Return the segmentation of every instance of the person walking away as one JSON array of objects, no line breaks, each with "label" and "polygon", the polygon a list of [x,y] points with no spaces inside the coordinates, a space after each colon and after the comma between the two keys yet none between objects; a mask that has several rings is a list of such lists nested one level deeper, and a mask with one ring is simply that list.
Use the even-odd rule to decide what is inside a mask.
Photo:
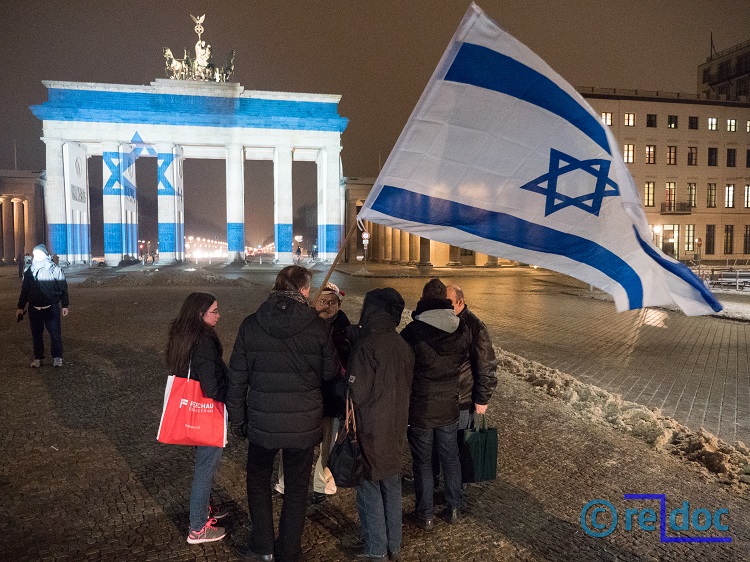
[{"label": "person walking away", "polygon": [[25,267],[25,262],[24,255],[23,253],[19,253],[16,259],[17,266],[18,270],[18,275],[20,279],[24,279],[23,278]]},{"label": "person walking away", "polygon": [[369,291],[365,296],[360,321],[352,347],[349,363],[350,390],[356,413],[358,438],[365,461],[365,478],[356,490],[356,503],[359,516],[361,533],[364,543],[362,549],[353,555],[358,560],[399,560],[402,536],[401,460],[406,446],[406,435],[409,413],[409,399],[414,371],[414,352],[396,331],[404,306],[404,300],[394,288],[383,288]]},{"label": "person walking away", "polygon": [[473,424],[474,414],[485,414],[490,399],[497,385],[496,371],[497,361],[489,333],[485,325],[469,308],[466,304],[464,294],[461,288],[457,285],[447,285],[446,292],[447,298],[451,301],[456,315],[466,326],[469,333],[470,341],[469,356],[460,367],[459,376],[459,430],[467,429]]},{"label": "person walking away", "polygon": [[459,413],[458,372],[469,353],[469,336],[465,326],[455,315],[451,302],[445,298],[445,286],[438,280],[431,280],[427,285],[413,315],[413,321],[400,333],[415,352],[415,366],[410,401],[408,439],[412,455],[416,501],[412,522],[424,530],[432,530],[434,523],[432,453],[434,439],[445,482],[444,494],[447,506],[443,516],[451,524],[458,522],[463,498],[457,435]]},{"label": "person walking away", "polygon": [[[246,318],[240,326],[231,357],[227,401],[232,433],[245,435],[248,439],[247,492],[252,529],[249,544],[235,549],[242,560],[278,560],[282,562],[302,560],[301,539],[304,528],[307,498],[314,448],[322,439],[321,423],[323,415],[321,384],[335,376],[335,351],[326,323],[307,302],[310,290],[311,273],[304,267],[294,265],[283,268],[277,275],[273,291],[257,311]],[[279,524],[278,537],[275,541],[270,482],[275,458],[281,449],[285,475],[285,490]]]},{"label": "person walking away", "polygon": [[[222,403],[226,402],[227,382],[227,368],[222,358],[223,348],[215,329],[220,316],[217,299],[209,293],[193,292],[186,298],[176,319],[171,323],[166,350],[166,360],[170,373],[176,376],[191,378],[200,382],[201,390],[206,397]],[[194,472],[190,500],[190,527],[187,541],[190,545],[221,540],[227,534],[224,528],[216,526],[217,520],[226,516],[228,512],[216,506],[211,499],[211,487],[223,453],[223,447],[197,446],[195,450]]]},{"label": "person walking away", "polygon": [[61,316],[67,316],[69,303],[68,285],[63,271],[52,261],[45,245],[41,244],[33,248],[31,265],[24,272],[21,291],[17,306],[17,315],[22,315],[28,303],[28,314],[33,343],[34,358],[31,363],[31,368],[40,368],[44,359],[44,333],[45,327],[50,335],[53,367],[63,367],[63,351],[61,327]]}]

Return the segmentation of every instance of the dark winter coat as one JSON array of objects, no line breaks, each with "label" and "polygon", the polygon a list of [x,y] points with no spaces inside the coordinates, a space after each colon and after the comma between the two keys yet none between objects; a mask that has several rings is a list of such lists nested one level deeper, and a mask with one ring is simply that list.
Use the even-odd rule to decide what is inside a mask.
[{"label": "dark winter coat", "polygon": [[[206,332],[198,338],[192,351],[190,365],[190,378],[199,381],[204,395],[209,398],[222,402],[226,402],[228,378],[228,369],[222,357],[222,351],[219,341]],[[177,376],[186,377],[188,372],[176,374]]]},{"label": "dark winter coat", "polygon": [[463,310],[458,314],[458,318],[464,322],[470,335],[470,355],[460,368],[459,382],[460,390],[459,395],[460,409],[470,409],[475,404],[484,405],[488,403],[497,384],[496,372],[497,362],[489,333],[483,322],[465,306]]},{"label": "dark winter coat", "polygon": [[327,323],[336,351],[337,359],[336,375],[332,381],[324,381],[322,388],[324,413],[324,417],[339,417],[345,415],[346,375],[348,358],[350,353],[350,344],[347,331],[351,323],[345,313],[340,309],[331,321]]},{"label": "dark winter coat", "polygon": [[18,302],[17,309],[25,309],[27,302],[30,306],[43,307],[51,305],[61,306],[66,309],[69,305],[68,286],[63,271],[48,257],[44,260],[33,260],[31,266],[24,271],[21,293]]},{"label": "dark winter coat", "polygon": [[335,351],[325,322],[314,309],[293,298],[274,292],[259,308],[257,312],[247,317],[240,326],[230,361],[229,384],[226,403],[232,423],[246,423],[247,436],[251,443],[268,449],[285,448],[307,448],[318,444],[322,438],[321,424],[323,411],[321,391],[321,384],[335,375]]},{"label": "dark winter coat", "polygon": [[349,361],[350,391],[355,405],[358,437],[366,464],[365,478],[376,481],[400,472],[402,457],[405,450],[408,419],[409,401],[414,365],[414,355],[410,347],[396,331],[404,304],[400,295],[393,289],[377,289],[368,293],[364,301],[360,328],[353,343]]},{"label": "dark winter coat", "polygon": [[456,317],[449,300],[435,299],[422,299],[418,305],[416,318],[400,333],[413,349],[415,356],[415,366],[410,403],[409,424],[419,428],[426,429],[445,426],[456,422],[459,417],[459,374],[461,365],[467,360],[469,353],[469,335],[465,325]]}]

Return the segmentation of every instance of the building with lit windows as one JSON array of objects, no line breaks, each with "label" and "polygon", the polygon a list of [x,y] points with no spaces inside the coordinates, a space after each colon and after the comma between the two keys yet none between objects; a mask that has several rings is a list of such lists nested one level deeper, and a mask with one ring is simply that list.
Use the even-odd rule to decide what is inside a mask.
[{"label": "building with lit windows", "polygon": [[746,264],[750,258],[750,102],[719,100],[717,95],[667,93],[616,89],[589,88],[579,90],[610,128],[617,140],[624,160],[639,190],[655,243],[666,253],[680,260],[729,265]]}]

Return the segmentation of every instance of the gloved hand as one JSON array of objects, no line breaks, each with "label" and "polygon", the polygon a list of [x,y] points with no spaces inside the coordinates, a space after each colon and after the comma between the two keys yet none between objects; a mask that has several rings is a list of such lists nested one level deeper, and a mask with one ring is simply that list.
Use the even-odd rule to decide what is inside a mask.
[{"label": "gloved hand", "polygon": [[247,437],[246,428],[246,423],[238,423],[230,422],[230,432],[232,436],[236,439],[240,441],[244,441]]}]

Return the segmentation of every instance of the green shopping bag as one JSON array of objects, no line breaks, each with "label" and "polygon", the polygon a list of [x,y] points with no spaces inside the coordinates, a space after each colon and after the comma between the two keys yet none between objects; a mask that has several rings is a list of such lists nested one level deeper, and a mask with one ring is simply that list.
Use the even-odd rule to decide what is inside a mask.
[{"label": "green shopping bag", "polygon": [[[460,458],[462,473],[462,481],[466,483],[487,481],[496,479],[497,472],[498,439],[497,428],[487,428],[486,421],[486,415],[475,415],[474,422],[471,427],[458,432]],[[476,417],[481,417],[481,425],[477,426]]]}]

